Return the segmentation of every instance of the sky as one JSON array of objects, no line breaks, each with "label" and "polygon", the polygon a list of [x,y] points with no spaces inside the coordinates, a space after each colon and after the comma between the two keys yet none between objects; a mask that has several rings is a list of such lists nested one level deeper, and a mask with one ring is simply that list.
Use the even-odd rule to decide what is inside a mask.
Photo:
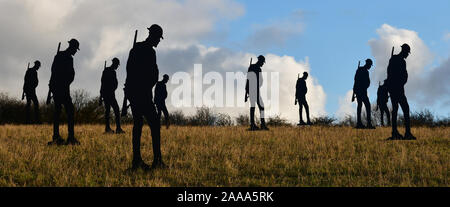
[{"label": "sky", "polygon": [[[164,39],[157,48],[158,63],[161,78],[164,73],[172,75],[178,72],[194,73],[194,64],[203,64],[203,73],[213,71],[223,75],[227,72],[246,72],[250,58],[256,59],[258,55],[266,55],[266,64],[262,69],[267,72],[279,72],[280,115],[294,122],[298,120],[297,108],[294,104],[295,81],[298,73],[309,72],[307,99],[313,116],[328,115],[339,118],[356,113],[356,106],[350,102],[354,75],[358,62],[370,58],[374,61],[374,67],[370,70],[371,82],[368,99],[375,103],[378,81],[383,81],[392,46],[399,52],[401,44],[408,43],[411,47],[411,55],[407,60],[409,79],[406,85],[406,93],[413,112],[426,108],[441,116],[450,116],[450,85],[447,80],[450,72],[450,3],[444,0],[431,2],[419,1],[274,1],[194,0],[181,1],[143,0],[128,1],[112,0],[16,0],[0,0],[0,71],[0,92],[20,96],[26,64],[38,59],[43,63],[39,75],[38,98],[45,99],[50,74],[49,70],[58,42],[62,42],[62,48],[66,48],[69,38],[77,38],[80,42],[81,51],[74,56],[76,76],[71,89],[84,89],[94,96],[98,94],[101,71],[105,59],[119,58],[122,62],[118,72],[119,84],[125,81],[125,64],[135,31],[139,30],[138,41],[144,40],[148,36],[145,28],[156,22],[164,28]],[[248,107],[217,108],[218,112],[231,114],[248,113]],[[169,81],[169,103],[171,98],[171,92],[177,89],[178,85]],[[116,94],[120,102],[122,98],[122,91],[118,90]],[[193,107],[179,108],[191,112]],[[169,110],[178,108],[169,104]],[[234,95],[237,101],[243,97]]]}]

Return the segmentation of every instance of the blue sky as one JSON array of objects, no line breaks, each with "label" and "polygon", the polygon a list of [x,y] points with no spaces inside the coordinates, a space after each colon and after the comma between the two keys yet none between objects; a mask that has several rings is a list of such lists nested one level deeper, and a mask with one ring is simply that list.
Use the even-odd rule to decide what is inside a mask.
[{"label": "blue sky", "polygon": [[[430,67],[437,66],[441,60],[449,56],[450,42],[443,37],[450,32],[450,2],[445,0],[428,2],[424,1],[250,1],[239,1],[245,6],[245,14],[233,21],[217,25],[216,29],[220,31],[225,27],[229,30],[225,38],[218,41],[204,41],[207,45],[224,47],[239,51],[244,50],[258,54],[273,53],[281,56],[286,55],[292,56],[298,59],[303,59],[308,55],[312,75],[316,77],[327,94],[326,109],[330,114],[338,110],[338,98],[347,92],[352,87],[354,74],[358,60],[364,60],[369,57],[373,59],[368,41],[373,38],[377,38],[376,30],[384,24],[388,24],[392,26],[415,31],[436,57]],[[284,44],[267,48],[249,48],[242,46],[255,27],[261,25],[275,23],[287,18],[292,14],[300,11],[302,15],[299,19],[303,27],[302,31],[290,37]],[[449,108],[437,107],[434,111],[445,114],[449,112]],[[376,89],[372,81],[371,94],[376,94]],[[371,101],[376,100],[373,95]]]}]

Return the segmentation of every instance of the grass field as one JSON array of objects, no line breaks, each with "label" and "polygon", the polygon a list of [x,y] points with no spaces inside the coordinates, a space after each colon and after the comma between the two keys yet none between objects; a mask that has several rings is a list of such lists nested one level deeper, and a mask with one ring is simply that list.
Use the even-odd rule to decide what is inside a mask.
[{"label": "grass field", "polygon": [[[390,128],[378,128],[374,130],[356,130],[349,127],[285,127],[273,128],[269,131],[249,132],[243,127],[171,127],[169,131],[162,127],[162,147],[163,159],[171,168],[149,172],[132,172],[128,169],[131,165],[131,126],[125,126],[126,135],[104,135],[102,125],[88,125],[76,126],[75,133],[82,144],[78,146],[46,146],[51,137],[52,127],[48,125],[35,126],[31,125],[0,125],[0,186],[446,186],[450,186],[450,128],[412,128],[418,141],[384,141],[390,134]],[[152,160],[151,139],[148,127],[144,127],[142,149],[144,159],[150,164]],[[62,136],[67,137],[66,126],[62,126]]]}]

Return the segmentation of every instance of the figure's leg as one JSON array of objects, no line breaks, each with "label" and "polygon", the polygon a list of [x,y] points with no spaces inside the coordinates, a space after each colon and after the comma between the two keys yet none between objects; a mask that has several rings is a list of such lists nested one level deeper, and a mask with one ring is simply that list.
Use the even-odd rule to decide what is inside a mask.
[{"label": "figure's leg", "polygon": [[370,102],[367,96],[366,95],[363,99],[363,100],[365,107],[366,111],[367,123],[367,127],[370,128],[375,128],[372,126],[371,119],[371,107]]},{"label": "figure's leg", "polygon": [[385,110],[388,123],[388,125],[391,125],[391,121],[390,114],[389,110],[386,104],[385,105]]},{"label": "figure's leg", "polygon": [[380,107],[382,106],[379,106],[380,112],[380,116],[381,120],[380,118],[381,122],[381,126],[384,126],[384,109]]},{"label": "figure's leg", "polygon": [[362,101],[360,97],[357,97],[357,126],[355,127],[359,128],[364,126],[363,125],[361,121],[361,113],[362,105]]},{"label": "figure's leg", "polygon": [[306,100],[306,98],[302,101],[304,102],[303,105],[305,108],[307,119],[307,124],[309,124],[310,126],[311,122],[310,119],[309,106]]},{"label": "figure's leg", "polygon": [[299,103],[299,123],[300,125],[304,124],[303,118],[302,115],[303,106],[300,100]]},{"label": "figure's leg", "polygon": [[141,167],[144,162],[143,162],[140,149],[141,142],[141,138],[143,122],[143,118],[141,112],[137,107],[132,105],[131,107],[133,119],[132,143],[133,155],[133,159],[132,164],[134,169],[137,168]]},{"label": "figure's leg", "polygon": [[79,145],[80,144],[78,140],[75,138],[74,133],[74,106],[70,97],[69,95],[64,105],[65,109],[66,109],[68,125],[68,135],[67,144]]},{"label": "figure's leg", "polygon": [[152,168],[166,168],[167,166],[163,163],[162,158],[161,152],[160,137],[160,120],[157,119],[158,116],[155,109],[154,104],[151,104],[151,105],[148,110],[145,111],[145,115],[144,115],[148,123],[151,130],[152,140],[152,144],[154,157],[152,165]]},{"label": "figure's leg", "polygon": [[25,111],[26,115],[26,122],[24,123],[29,124],[31,123],[30,115],[31,111],[30,113],[31,109],[31,99],[27,93],[26,99],[27,103],[26,101],[26,107]]},{"label": "figure's leg", "polygon": [[105,114],[105,131],[106,133],[110,133],[113,132],[110,126],[110,109],[111,107],[110,100],[107,99],[109,98],[104,98]]},{"label": "figure's leg", "polygon": [[60,102],[56,100],[54,102],[54,108],[53,125],[53,138],[60,137],[59,129],[60,115],[61,114],[62,106]]},{"label": "figure's leg", "polygon": [[398,101],[397,97],[392,96],[392,94],[391,93],[391,97],[392,109],[392,122],[391,120],[392,128],[392,135],[391,139],[395,140],[396,139],[400,139],[404,138],[399,134],[397,127],[397,121],[398,105]]},{"label": "figure's leg", "polygon": [[115,97],[113,97],[111,105],[113,109],[115,117],[116,127],[116,133],[122,133],[124,132],[121,127],[120,112],[119,106]]},{"label": "figure's leg", "polygon": [[403,114],[404,114],[405,124],[405,134],[404,138],[406,139],[415,140],[416,138],[412,135],[410,125],[410,112],[409,105],[407,101],[406,96],[403,95],[399,103],[402,108]]},{"label": "figure's leg", "polygon": [[39,107],[39,102],[37,98],[36,94],[33,94],[32,100],[33,102],[35,115],[35,119],[37,124],[41,124],[40,114]]},{"label": "figure's leg", "polygon": [[[164,114],[166,128],[168,129],[170,124],[169,121],[170,120],[169,113],[165,104],[165,103],[163,104],[161,109]],[[158,115],[162,116],[160,114]],[[160,113],[162,112],[158,112]]]},{"label": "figure's leg", "polygon": [[260,110],[260,116],[261,124],[260,128],[264,130],[268,130],[268,127],[266,126],[265,119],[264,108],[264,104],[261,98],[262,97],[258,97],[259,101],[257,102],[259,110]]}]

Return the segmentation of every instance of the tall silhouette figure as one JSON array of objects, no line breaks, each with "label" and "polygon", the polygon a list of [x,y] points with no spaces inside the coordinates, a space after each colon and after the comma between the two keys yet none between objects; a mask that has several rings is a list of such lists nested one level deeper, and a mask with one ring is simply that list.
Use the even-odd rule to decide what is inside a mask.
[{"label": "tall silhouette figure", "polygon": [[[125,87],[126,98],[130,101],[133,119],[133,130],[132,135],[133,153],[132,170],[140,169],[149,170],[152,168],[166,168],[166,165],[163,163],[160,146],[160,123],[153,100],[152,90],[158,80],[158,76],[159,72],[156,60],[156,53],[154,47],[157,47],[163,37],[163,30],[159,25],[153,24],[149,29],[149,36],[145,41],[136,43],[130,51],[126,68],[127,72]],[[140,149],[141,145],[141,138],[144,116],[151,129],[151,131],[153,150],[153,162],[151,167],[144,162],[142,158]]]},{"label": "tall silhouette figure", "polygon": [[[73,57],[79,49],[79,42],[75,39],[71,39],[69,42],[69,47],[64,51],[60,51],[58,46],[58,51],[53,61],[51,68],[51,76],[49,86],[51,94],[53,94],[54,105],[55,107],[53,125],[54,128],[52,141],[47,144],[51,145],[55,144],[57,145],[66,144],[75,145],[79,145],[80,143],[74,136],[74,106],[70,94],[70,84],[74,81],[75,72],[73,64]],[[60,114],[62,109],[63,104],[66,111],[68,124],[68,138],[66,142],[61,138],[59,131]]]},{"label": "tall silhouette figure", "polygon": [[[367,89],[370,85],[370,81],[369,74],[368,70],[370,69],[373,63],[371,59],[367,59],[365,65],[361,67],[358,64],[358,68],[355,75],[353,91],[356,96],[357,102],[357,124],[356,128],[361,129],[365,128],[368,129],[374,129],[373,125],[371,123],[371,108],[369,99],[367,95]],[[364,103],[366,110],[367,123],[367,127],[364,126],[361,121],[361,114],[362,104]]]},{"label": "tall silhouette figure", "polygon": [[[411,50],[409,44],[404,44],[400,47],[402,48],[401,52],[397,55],[393,55],[389,61],[389,64],[387,70],[387,83],[389,94],[391,98],[392,108],[392,137],[388,138],[388,140],[398,140],[402,139],[407,140],[413,140],[417,139],[412,135],[410,127],[409,105],[405,95],[404,86],[407,82],[408,76],[405,59],[409,56]],[[401,106],[404,115],[405,125],[405,133],[404,137],[398,132],[397,127],[397,114],[399,105]]]},{"label": "tall silhouette figure", "polygon": [[121,127],[120,112],[119,106],[116,99],[115,95],[115,91],[118,86],[118,82],[116,72],[120,64],[119,58],[112,58],[112,64],[110,67],[106,67],[102,73],[100,95],[103,100],[105,109],[105,133],[114,133],[110,126],[110,110],[112,106],[114,112],[116,125],[116,133],[124,133]]},{"label": "tall silhouette figure", "polygon": [[390,125],[390,113],[387,104],[389,97],[386,81],[386,79],[382,85],[379,85],[377,92],[377,109],[381,110],[380,111],[381,119],[381,125],[384,126],[384,113],[386,113],[388,123],[386,124]]},{"label": "tall silhouette figure", "polygon": [[24,82],[22,100],[26,97],[26,123],[29,124],[31,123],[30,115],[31,113],[31,102],[33,102],[34,107],[35,119],[35,123],[41,124],[39,108],[39,103],[36,94],[36,89],[39,84],[37,71],[38,71],[41,65],[40,61],[36,60],[33,67],[31,68],[28,67],[24,78]]},{"label": "tall silhouette figure", "polygon": [[155,87],[155,98],[154,98],[157,109],[158,119],[159,121],[161,117],[161,112],[164,113],[165,120],[165,124],[167,129],[169,128],[169,115],[165,102],[166,99],[168,94],[167,92],[166,85],[169,79],[169,76],[166,74],[163,75],[163,80],[158,82],[157,83]]},{"label": "tall silhouette figure", "polygon": [[[247,75],[246,87],[245,88],[246,93],[245,98],[245,103],[250,97],[250,126],[249,130],[252,131],[261,129],[262,130],[269,130],[265,123],[264,112],[264,104],[262,98],[261,100],[260,88],[263,84],[263,80],[261,67],[265,64],[265,57],[261,55],[258,57],[258,61],[254,64],[250,64]],[[261,123],[260,129],[256,126],[254,118],[255,112],[255,105],[257,104],[260,111]]]},{"label": "tall silhouette figure", "polygon": [[[306,72],[304,72],[302,78],[298,78],[296,84],[295,103],[295,104],[299,103],[299,124],[297,125],[303,125],[308,124],[306,125],[311,125],[309,113],[309,107],[305,97],[307,92],[306,80],[308,77],[308,73]],[[302,116],[302,110],[303,106],[305,108],[307,120],[307,123],[304,122]]]}]

